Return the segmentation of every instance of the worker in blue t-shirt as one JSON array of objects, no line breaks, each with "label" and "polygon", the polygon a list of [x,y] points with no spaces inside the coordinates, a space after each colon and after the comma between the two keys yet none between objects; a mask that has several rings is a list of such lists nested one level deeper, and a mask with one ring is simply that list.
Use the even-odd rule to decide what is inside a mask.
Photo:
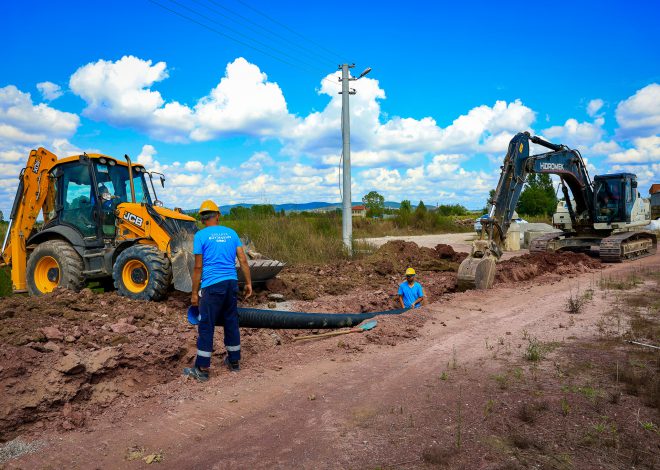
[{"label": "worker in blue t-shirt", "polygon": [[245,280],[244,299],[252,295],[251,277],[248,262],[240,239],[234,230],[219,225],[220,210],[212,200],[202,202],[199,213],[205,227],[194,235],[193,252],[195,256],[191,302],[193,306],[199,306],[200,318],[198,326],[197,354],[194,367],[184,369],[184,374],[201,381],[208,381],[211,358],[213,350],[213,337],[216,324],[224,324],[224,342],[227,352],[224,364],[233,372],[240,371],[240,337],[237,305],[238,283],[235,262],[237,257]]},{"label": "worker in blue t-shirt", "polygon": [[399,301],[402,308],[418,308],[424,303],[424,295],[422,285],[415,281],[416,271],[412,268],[408,268],[405,274],[407,280],[399,285],[398,294]]}]

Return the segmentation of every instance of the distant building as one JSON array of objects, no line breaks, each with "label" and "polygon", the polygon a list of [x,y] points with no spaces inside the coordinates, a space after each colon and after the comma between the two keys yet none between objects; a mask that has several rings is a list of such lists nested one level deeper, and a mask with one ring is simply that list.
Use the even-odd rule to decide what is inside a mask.
[{"label": "distant building", "polygon": [[366,217],[367,210],[365,206],[363,205],[352,206],[352,216],[355,217]]},{"label": "distant building", "polygon": [[651,218],[655,220],[660,218],[660,184],[653,184],[649,190],[651,202]]}]

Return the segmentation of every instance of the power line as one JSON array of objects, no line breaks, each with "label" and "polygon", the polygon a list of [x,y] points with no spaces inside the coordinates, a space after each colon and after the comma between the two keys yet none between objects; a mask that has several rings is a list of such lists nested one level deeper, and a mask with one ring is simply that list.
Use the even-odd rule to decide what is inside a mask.
[{"label": "power line", "polygon": [[[308,73],[314,74],[316,77],[318,72],[312,70],[276,56],[267,51],[243,41],[223,32],[180,12],[170,8],[162,4],[155,0],[149,0],[150,2],[171,13],[183,18],[204,28],[237,43],[261,53],[287,65],[297,68]],[[321,79],[334,85],[339,84],[324,77]]]},{"label": "power line", "polygon": [[314,44],[327,52],[331,54],[341,62],[346,62],[341,55],[329,49],[307,37],[299,33],[291,28],[285,24],[273,18],[265,13],[250,5],[242,0],[235,0],[238,2],[274,23],[300,37]]},{"label": "power line", "polygon": [[[273,36],[277,37],[311,57],[317,60],[325,62],[325,61],[330,60],[334,63],[335,59],[333,58],[329,59],[329,56],[321,57],[317,55],[319,51],[308,48],[270,29],[263,25],[258,23],[243,15],[213,0],[206,0],[210,3],[226,11],[248,23],[251,24]],[[235,19],[217,10],[206,5],[204,6],[215,13],[236,22]],[[263,33],[260,31],[256,31],[252,28],[244,26],[251,30],[260,34]],[[200,0],[192,0],[196,3],[201,4]]]},{"label": "power line", "polygon": [[270,48],[274,52],[293,60],[304,64],[310,67],[315,67],[317,66],[301,60],[287,53],[242,33],[237,30],[215,20],[175,0],[168,0],[171,2],[188,11],[201,17],[230,31],[231,31],[239,36],[251,41],[263,47]]}]

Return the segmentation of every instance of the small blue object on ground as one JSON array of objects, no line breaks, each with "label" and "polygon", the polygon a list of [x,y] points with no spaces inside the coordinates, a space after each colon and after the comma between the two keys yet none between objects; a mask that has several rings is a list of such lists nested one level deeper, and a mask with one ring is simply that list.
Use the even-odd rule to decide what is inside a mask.
[{"label": "small blue object on ground", "polygon": [[190,324],[195,325],[199,324],[200,320],[200,316],[199,307],[197,306],[190,306],[188,309],[187,313],[187,317]]}]

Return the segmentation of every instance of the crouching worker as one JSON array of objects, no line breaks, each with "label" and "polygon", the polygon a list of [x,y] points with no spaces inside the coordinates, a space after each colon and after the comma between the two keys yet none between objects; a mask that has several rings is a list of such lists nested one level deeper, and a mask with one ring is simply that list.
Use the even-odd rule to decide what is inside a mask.
[{"label": "crouching worker", "polygon": [[213,201],[207,200],[202,203],[199,211],[204,228],[195,234],[193,248],[195,263],[192,284],[192,293],[191,302],[193,306],[199,306],[200,318],[198,329],[197,354],[194,367],[184,369],[184,375],[203,381],[208,380],[212,353],[215,325],[224,324],[224,342],[227,352],[224,363],[233,372],[239,371],[240,351],[240,337],[237,304],[238,284],[235,260],[237,256],[246,282],[244,295],[246,299],[252,295],[251,277],[248,262],[240,239],[234,230],[219,225],[219,208]]},{"label": "crouching worker", "polygon": [[424,303],[424,295],[422,286],[415,280],[416,274],[415,270],[412,268],[407,268],[405,275],[407,280],[399,285],[398,294],[398,298],[402,308],[418,308]]}]

